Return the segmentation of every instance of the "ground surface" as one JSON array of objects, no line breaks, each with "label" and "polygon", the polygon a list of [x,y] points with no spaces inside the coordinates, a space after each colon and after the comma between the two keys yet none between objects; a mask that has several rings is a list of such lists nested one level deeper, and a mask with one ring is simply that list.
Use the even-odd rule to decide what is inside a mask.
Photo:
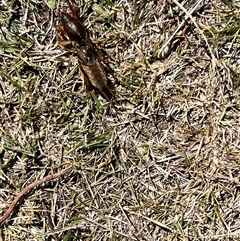
[{"label": "ground surface", "polygon": [[36,188],[27,194],[4,225],[0,229],[1,240],[190,240],[240,240],[240,176],[239,171],[240,163],[240,71],[239,58],[240,1],[166,1],[135,1],[123,0],[75,1],[74,5],[80,10],[80,16],[89,30],[92,39],[104,42],[104,48],[110,57],[109,62],[119,82],[115,87],[119,100],[115,102],[115,109],[95,91],[95,101],[86,93],[76,55],[73,50],[58,46],[59,35],[54,26],[59,20],[60,11],[68,11],[66,1],[50,2],[34,0],[1,1],[0,24],[0,170],[0,215],[4,213],[18,193],[29,184],[49,174],[55,173],[70,165],[75,165],[72,172]]}]

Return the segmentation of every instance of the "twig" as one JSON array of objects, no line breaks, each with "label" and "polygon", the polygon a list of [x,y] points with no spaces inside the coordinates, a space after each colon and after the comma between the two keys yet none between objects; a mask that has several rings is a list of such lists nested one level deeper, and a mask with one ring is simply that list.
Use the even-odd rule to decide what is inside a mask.
[{"label": "twig", "polygon": [[57,173],[49,175],[40,180],[38,180],[32,183],[23,189],[15,198],[11,204],[8,209],[3,215],[0,219],[0,226],[9,218],[17,204],[22,197],[31,190],[36,187],[44,183],[60,177],[61,176],[66,174],[71,171],[73,166],[71,166]]}]

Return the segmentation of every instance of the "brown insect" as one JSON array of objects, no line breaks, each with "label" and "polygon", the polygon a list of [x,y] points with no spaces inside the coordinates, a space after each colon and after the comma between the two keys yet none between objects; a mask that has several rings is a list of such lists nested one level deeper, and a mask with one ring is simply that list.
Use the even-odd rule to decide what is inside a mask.
[{"label": "brown insect", "polygon": [[93,89],[97,89],[102,96],[104,98],[110,102],[113,97],[115,100],[115,94],[112,83],[108,78],[105,70],[101,61],[99,52],[94,44],[89,37],[88,31],[80,21],[76,10],[74,6],[67,0],[66,0],[71,10],[72,16],[67,13],[62,13],[61,20],[62,27],[56,25],[56,29],[63,34],[68,37],[69,41],[61,41],[59,45],[64,45],[71,44],[76,51],[78,56],[81,70],[84,75],[84,80],[86,87],[87,91],[91,92]]}]

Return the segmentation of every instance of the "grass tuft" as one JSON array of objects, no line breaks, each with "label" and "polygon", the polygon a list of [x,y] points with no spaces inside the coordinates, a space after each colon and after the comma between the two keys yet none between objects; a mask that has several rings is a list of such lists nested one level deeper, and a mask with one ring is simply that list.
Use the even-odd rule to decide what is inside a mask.
[{"label": "grass tuft", "polygon": [[60,11],[69,11],[65,1],[3,1],[0,5],[0,171],[0,216],[4,213],[18,193],[29,184],[48,175],[62,170],[63,166],[69,163],[74,165],[75,171],[34,189],[26,195],[10,218],[0,229],[0,240],[201,240],[239,240],[239,203],[240,123],[239,12],[239,3],[230,1],[177,1],[131,1],[125,0],[73,1],[93,40],[100,41],[109,57],[107,65],[111,66],[119,83],[115,85],[118,99],[113,105],[108,103],[96,92],[86,93],[76,54],[69,48],[64,48],[58,45],[59,38],[54,26],[59,23]]}]

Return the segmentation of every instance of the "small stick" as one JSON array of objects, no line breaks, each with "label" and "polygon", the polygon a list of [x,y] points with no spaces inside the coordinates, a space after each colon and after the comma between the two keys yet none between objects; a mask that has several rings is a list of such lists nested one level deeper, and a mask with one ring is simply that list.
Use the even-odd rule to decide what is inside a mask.
[{"label": "small stick", "polygon": [[15,198],[11,204],[8,209],[3,215],[0,219],[0,226],[2,226],[4,222],[8,219],[16,206],[19,200],[28,192],[34,188],[44,183],[60,177],[61,176],[66,174],[71,171],[73,166],[71,166],[59,172],[54,174],[51,174],[47,176],[42,179],[36,181],[30,184],[21,191]]}]

